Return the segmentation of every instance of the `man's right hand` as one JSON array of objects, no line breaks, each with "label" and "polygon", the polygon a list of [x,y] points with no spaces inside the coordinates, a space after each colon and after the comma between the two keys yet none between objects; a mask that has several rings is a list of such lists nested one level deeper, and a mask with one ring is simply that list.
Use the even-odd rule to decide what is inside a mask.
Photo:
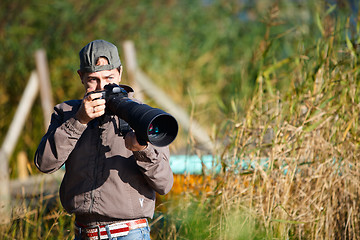
[{"label": "man's right hand", "polygon": [[81,105],[75,117],[80,123],[85,124],[98,117],[102,116],[105,112],[105,103],[106,103],[105,99],[98,99],[103,95],[100,93],[93,93],[89,94],[92,90],[93,89],[88,89],[87,93],[84,97],[82,101]]}]

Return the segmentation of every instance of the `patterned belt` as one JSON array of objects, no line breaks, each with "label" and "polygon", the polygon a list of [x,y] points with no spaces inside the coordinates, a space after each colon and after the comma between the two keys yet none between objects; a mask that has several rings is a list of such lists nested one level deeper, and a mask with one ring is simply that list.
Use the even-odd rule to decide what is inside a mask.
[{"label": "patterned belt", "polygon": [[79,224],[75,224],[75,231],[77,235],[82,237],[82,239],[93,240],[103,239],[107,239],[109,238],[108,231],[109,231],[111,237],[117,237],[126,236],[129,232],[129,231],[134,229],[146,227],[147,225],[147,220],[145,219],[137,219],[139,220],[122,221],[107,225],[101,225],[88,227],[82,226]]}]

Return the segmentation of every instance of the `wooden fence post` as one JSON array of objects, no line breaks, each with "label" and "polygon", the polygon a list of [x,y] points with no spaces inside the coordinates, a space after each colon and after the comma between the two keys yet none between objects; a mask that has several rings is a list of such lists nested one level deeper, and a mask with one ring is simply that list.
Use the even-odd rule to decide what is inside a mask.
[{"label": "wooden fence post", "polygon": [[139,85],[135,79],[136,75],[136,71],[138,70],[138,66],[136,56],[136,51],[133,42],[128,40],[123,43],[124,54],[126,71],[128,76],[131,87],[133,88],[136,94],[136,98],[142,101],[144,100],[143,93],[143,89]]},{"label": "wooden fence post", "polygon": [[36,73],[32,72],[28,83],[23,94],[18,107],[15,114],[0,150],[0,223],[8,223],[11,218],[10,198],[9,181],[9,171],[8,162],[12,154],[17,142],[19,136],[22,130],[25,123],[27,117],[29,113],[37,95],[39,87],[39,82]]},{"label": "wooden fence post", "polygon": [[17,161],[18,177],[19,180],[25,180],[29,177],[28,166],[28,158],[25,152],[23,151],[22,151],[18,153],[17,157]]},{"label": "wooden fence post", "polygon": [[42,49],[35,51],[36,68],[37,68],[38,77],[40,84],[40,91],[42,107],[43,108],[44,120],[45,131],[46,131],[50,123],[51,117],[51,115],[53,111],[53,106],[52,93],[50,81],[48,65],[47,62],[46,51]]},{"label": "wooden fence post", "polygon": [[9,223],[11,218],[10,201],[9,177],[9,175],[8,162],[6,154],[2,149],[0,152],[0,224],[4,224]]}]

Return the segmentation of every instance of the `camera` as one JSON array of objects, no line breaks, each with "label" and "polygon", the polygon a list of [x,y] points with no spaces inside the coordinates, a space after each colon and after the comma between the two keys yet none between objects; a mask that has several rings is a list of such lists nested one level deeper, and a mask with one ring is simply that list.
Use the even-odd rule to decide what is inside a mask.
[{"label": "camera", "polygon": [[151,107],[145,104],[134,101],[129,98],[125,89],[116,84],[109,84],[104,86],[104,90],[98,91],[103,95],[99,98],[106,100],[106,114],[115,115],[127,122],[135,132],[139,144],[144,145],[148,142],[156,146],[162,147],[168,145],[175,140],[178,132],[178,124],[175,118],[168,113],[160,109]]}]

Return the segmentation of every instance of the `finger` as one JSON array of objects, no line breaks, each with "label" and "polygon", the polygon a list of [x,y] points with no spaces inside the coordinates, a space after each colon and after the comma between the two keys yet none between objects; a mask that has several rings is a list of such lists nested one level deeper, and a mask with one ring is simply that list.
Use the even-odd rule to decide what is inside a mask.
[{"label": "finger", "polygon": [[91,93],[91,92],[95,91],[95,88],[87,88],[86,91],[85,95],[84,93],[84,98],[87,98]]},{"label": "finger", "polygon": [[93,101],[93,100],[102,98],[103,94],[102,96],[102,93],[98,92],[99,93],[92,93],[87,96],[87,98],[89,101]]},{"label": "finger", "polygon": [[98,106],[94,106],[93,109],[93,113],[96,113],[101,112],[105,110],[105,105],[96,105]]},{"label": "finger", "polygon": [[86,89],[86,94],[90,94],[88,93],[92,92],[96,90],[94,87],[90,87]]},{"label": "finger", "polygon": [[94,112],[91,114],[92,118],[96,118],[101,116],[105,114],[105,110],[100,110],[96,108],[95,107],[95,112]]},{"label": "finger", "polygon": [[101,106],[106,104],[106,103],[105,99],[96,99],[92,101],[92,106]]}]

